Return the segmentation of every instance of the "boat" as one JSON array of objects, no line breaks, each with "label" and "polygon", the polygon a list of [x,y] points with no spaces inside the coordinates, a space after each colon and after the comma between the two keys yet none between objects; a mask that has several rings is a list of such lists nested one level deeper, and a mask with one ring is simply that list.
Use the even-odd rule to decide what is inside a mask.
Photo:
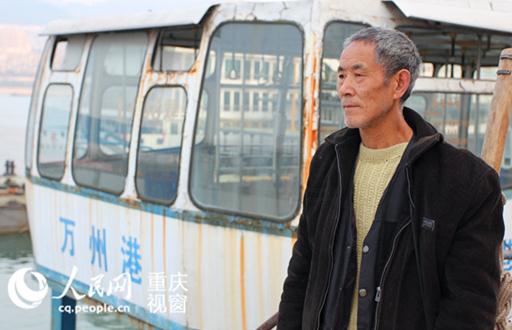
[{"label": "boat", "polygon": [[0,178],[0,234],[22,233],[28,231],[28,222],[24,192],[24,178],[16,175],[14,169],[15,165],[13,161],[6,161],[5,165],[6,169],[4,174]]},{"label": "boat", "polygon": [[[59,21],[49,24],[43,33],[47,38],[34,85],[27,128],[25,178],[27,206],[36,270],[48,280],[52,294],[52,321],[55,329],[75,329],[76,313],[60,314],[61,308],[74,308],[84,296],[148,325],[168,329],[254,329],[277,311],[283,284],[296,235],[311,158],[325,136],[344,125],[335,89],[338,60],[344,38],[368,25],[395,28],[405,33],[417,44],[424,63],[412,96],[407,103],[438,128],[450,143],[480,154],[501,50],[512,45],[510,9],[492,6],[488,1],[470,2],[345,0],[265,2],[212,2],[192,9],[180,2],[167,12],[153,11],[127,17],[96,18],[79,21]],[[503,191],[511,191],[512,138],[509,132],[501,174]],[[512,242],[512,228],[507,221],[506,242]]]}]

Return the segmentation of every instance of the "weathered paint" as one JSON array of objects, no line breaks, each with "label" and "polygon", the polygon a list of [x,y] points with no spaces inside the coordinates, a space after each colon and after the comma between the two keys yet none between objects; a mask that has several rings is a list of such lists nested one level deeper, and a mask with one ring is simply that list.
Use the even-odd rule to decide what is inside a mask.
[{"label": "weathered paint", "polygon": [[[280,222],[270,221],[266,219],[253,218],[249,218],[233,215],[207,212],[200,210],[189,210],[149,203],[139,200],[135,201],[133,200],[129,201],[109,194],[88,188],[64,185],[44,178],[39,178],[33,177],[28,179],[35,185],[38,185],[65,192],[65,193],[77,195],[88,198],[90,204],[94,200],[102,201],[128,209],[143,211],[153,214],[162,216],[171,215],[187,222],[202,223],[218,226],[236,228],[243,230],[253,231],[268,234],[291,237],[296,229],[296,226],[291,226],[289,222],[284,223]],[[55,201],[56,205],[61,204]]]},{"label": "weathered paint", "polygon": [[305,108],[310,110],[305,112],[305,123],[304,127],[305,133],[304,149],[305,155],[304,159],[303,180],[303,187],[306,187],[308,178],[313,151],[316,150],[318,139],[318,127],[314,125],[317,109],[317,102],[316,97],[319,86],[316,78],[317,68],[317,59],[320,57],[315,54],[315,50],[313,50],[309,57],[311,58],[312,71],[309,77],[309,84],[310,88],[308,90],[309,94],[307,98],[311,101],[305,104],[310,106]]},{"label": "weathered paint", "polygon": [[[128,302],[141,308],[147,305],[149,272],[181,273],[188,275],[187,296],[188,306],[186,315],[161,314],[160,317],[168,318],[179,324],[186,324],[195,329],[206,325],[210,328],[254,328],[260,320],[274,312],[280,294],[279,290],[268,291],[254,286],[253,277],[262,274],[272,274],[265,282],[264,288],[280,288],[286,272],[286,260],[290,252],[290,237],[270,235],[263,236],[265,250],[256,249],[260,233],[185,221],[170,216],[156,217],[150,213],[76,195],[29,183],[29,189],[37,198],[32,201],[34,208],[38,210],[38,218],[45,221],[31,221],[36,262],[42,267],[70,275],[73,264],[79,268],[77,281],[89,284],[91,277],[104,273],[106,282],[122,273],[121,237],[131,235],[138,238],[141,248],[142,284],[132,284],[133,296]],[[92,225],[106,229],[108,272],[90,263],[89,237]],[[61,249],[65,235],[64,228],[59,222],[60,216],[75,221],[74,238],[75,255],[71,256]],[[250,309],[251,304],[270,299],[274,304],[265,303],[262,311]],[[248,260],[268,260],[256,267]],[[123,299],[122,294],[114,299]],[[192,237],[199,237],[199,243]],[[213,309],[209,306],[219,306]]]},{"label": "weathered paint", "polygon": [[49,23],[41,33],[43,35],[62,35],[84,33],[114,31],[122,31],[132,29],[145,29],[157,27],[176,26],[190,25],[199,23],[209,8],[223,1],[206,2],[192,7],[183,7],[168,11],[156,10],[152,11],[150,10],[138,14],[134,14],[129,17],[126,16],[90,18],[81,20],[58,20]]}]

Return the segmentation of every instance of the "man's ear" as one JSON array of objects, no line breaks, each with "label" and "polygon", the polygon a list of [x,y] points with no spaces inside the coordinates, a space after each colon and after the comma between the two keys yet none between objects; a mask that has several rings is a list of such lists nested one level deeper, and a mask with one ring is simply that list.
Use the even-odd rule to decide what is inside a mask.
[{"label": "man's ear", "polygon": [[395,99],[400,99],[406,92],[411,82],[411,76],[410,72],[406,69],[401,69],[394,75],[395,83],[395,88],[394,95],[393,95]]}]

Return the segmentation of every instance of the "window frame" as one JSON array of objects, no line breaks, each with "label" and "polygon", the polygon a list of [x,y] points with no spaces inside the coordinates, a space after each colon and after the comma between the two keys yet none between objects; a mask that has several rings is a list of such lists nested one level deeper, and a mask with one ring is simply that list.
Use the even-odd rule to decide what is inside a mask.
[{"label": "window frame", "polygon": [[[74,88],[71,83],[63,82],[59,82],[55,83],[49,83],[46,87],[44,92],[43,97],[41,108],[41,113],[38,127],[37,136],[36,164],[37,170],[40,176],[40,177],[54,181],[60,182],[63,178],[65,174],[66,170],[68,150],[68,140],[70,136],[70,129],[72,121],[73,104],[75,93]],[[44,116],[46,112],[45,109],[45,104],[46,98],[48,94],[48,90],[53,86],[69,86],[71,89],[71,98],[69,106],[69,116],[67,125],[66,140],[64,156],[64,170],[59,178],[43,175],[40,164],[40,145],[42,128]]]},{"label": "window frame", "polygon": [[[88,52],[86,52],[87,34],[79,34],[77,35],[62,35],[56,36],[52,46],[52,48],[48,65],[51,72],[73,72],[80,67],[85,52],[88,59]],[[62,41],[66,41],[69,46],[69,39],[74,36],[79,36],[83,37],[83,42],[81,54],[79,59],[77,63],[73,68],[67,69],[58,69],[54,68],[53,63],[54,58],[58,43]]]},{"label": "window frame", "polygon": [[[450,24],[440,25],[442,26],[427,26],[411,24],[397,24],[392,28],[398,31],[406,34],[410,36],[406,30],[409,28],[417,28],[425,30],[423,31],[439,32],[443,31],[449,33],[454,31],[457,35],[465,33],[484,36],[486,35],[491,37],[506,37],[510,36],[510,33],[499,31],[488,30],[481,28],[458,26]],[[487,78],[473,78],[478,72],[475,67],[475,72],[471,73],[471,77],[462,77],[464,74],[464,69],[460,67],[461,73],[460,77],[451,77],[447,76],[443,77],[438,76],[443,66],[454,66],[456,65],[461,66],[461,64],[455,63],[445,63],[440,64],[442,65],[436,75],[435,69],[432,77],[424,76],[418,76],[418,78],[431,78],[443,80],[449,79],[464,80],[489,81],[493,82],[497,79]],[[484,66],[480,65],[480,75],[483,68],[493,68],[493,66]],[[434,63],[430,62],[422,62],[421,64],[430,63],[435,67]],[[482,37],[482,46],[485,42]],[[416,44],[412,36],[411,39]],[[497,68],[497,61],[496,63],[496,70]],[[446,28],[450,28],[447,31]],[[497,56],[499,60],[499,54]]]},{"label": "window frame", "polygon": [[[293,221],[299,212],[302,206],[302,195],[303,185],[302,181],[304,166],[303,156],[304,138],[304,115],[305,109],[304,102],[300,101],[299,155],[298,156],[299,160],[298,167],[298,187],[297,202],[295,208],[288,216],[283,218],[273,217],[251,213],[225,209],[218,207],[212,207],[201,204],[193,195],[192,188],[193,167],[195,148],[197,147],[196,140],[196,136],[199,114],[200,113],[209,56],[214,37],[219,30],[226,25],[246,24],[253,25],[286,25],[295,27],[301,38],[301,46],[300,50],[301,66],[300,100],[304,100],[304,94],[305,62],[304,57],[306,48],[304,29],[298,22],[285,20],[279,21],[265,21],[261,20],[255,21],[247,21],[234,20],[230,21],[224,21],[217,25],[209,35],[202,71],[197,103],[194,121],[189,163],[189,174],[187,186],[188,195],[194,206],[203,211],[212,212],[232,216],[240,216],[249,219],[278,223],[278,224]],[[222,65],[217,69],[222,72]]]},{"label": "window frame", "polygon": [[[319,73],[319,87],[317,96],[318,98],[318,108],[317,112],[318,120],[318,132],[317,136],[318,141],[317,142],[319,146],[322,142],[321,131],[322,121],[321,123],[322,101],[322,97],[321,97],[323,81],[322,76],[322,72],[325,55],[324,57],[324,47],[326,36],[327,29],[334,24],[347,24],[356,25],[358,24],[362,26],[362,28],[371,27],[372,25],[359,21],[348,21],[336,19],[335,20],[331,20],[327,22],[324,26],[322,40],[321,54],[320,58]],[[341,102],[340,104],[340,112],[341,110]]]},{"label": "window frame", "polygon": [[[118,192],[112,190],[104,189],[80,183],[76,180],[74,163],[75,159],[76,143],[80,113],[80,107],[87,71],[90,64],[90,60],[94,44],[100,35],[112,35],[132,33],[143,32],[146,36],[146,44],[143,58],[140,69],[140,77],[138,78],[137,89],[132,118],[130,126],[130,141],[129,146],[131,145],[133,138],[133,125],[135,122],[135,113],[137,110],[137,100],[140,96],[140,87],[143,75],[144,75],[144,67],[146,63],[147,56],[151,46],[150,29],[142,29],[140,30],[105,32],[95,33],[92,37],[86,56],[83,76],[80,83],[80,92],[77,101],[77,109],[75,118],[72,148],[71,160],[70,164],[73,183],[78,187],[82,187],[109,194],[119,197],[123,194],[126,186],[127,175],[129,171],[130,161],[130,146],[127,155],[127,163],[126,170],[124,174],[124,185],[122,190]],[[81,159],[87,155],[89,151],[89,143],[87,143],[84,155],[80,158],[76,158],[77,160]]]},{"label": "window frame", "polygon": [[[203,33],[204,28],[202,24],[190,24],[188,25],[179,25],[167,27],[163,27],[158,30],[158,34],[153,50],[152,48],[153,53],[150,60],[150,67],[153,72],[162,73],[187,73],[191,71],[200,56],[201,43],[204,36]],[[198,46],[195,50],[194,61],[188,69],[184,70],[168,70],[162,69],[162,64],[160,61],[160,68],[156,68],[155,63],[157,59],[157,56],[161,55],[163,48],[161,44],[162,39],[165,31],[174,30],[180,30],[193,29],[195,28],[200,31],[199,35]]]},{"label": "window frame", "polygon": [[35,138],[36,122],[40,114],[39,100],[39,96],[42,89],[42,83],[43,72],[49,68],[49,53],[52,46],[51,43],[51,39],[46,39],[41,56],[41,58],[38,63],[37,68],[32,86],[32,94],[30,98],[29,110],[25,124],[26,130],[24,135],[25,139],[24,152],[24,167],[26,176],[31,176],[33,167],[34,156]]},{"label": "window frame", "polygon": [[[154,85],[149,88],[144,96],[139,126],[139,130],[137,140],[134,182],[135,190],[138,198],[143,201],[167,206],[171,206],[175,203],[179,189],[180,183],[182,153],[183,151],[183,141],[185,124],[187,116],[187,109],[189,104],[188,91],[184,86],[177,84],[167,84],[163,85]],[[146,102],[151,91],[158,88],[178,88],[183,90],[185,94],[185,104],[184,117],[181,126],[180,150],[178,156],[177,180],[176,183],[176,196],[169,201],[161,200],[144,196],[139,190],[137,182],[137,176],[139,169],[140,144],[142,132],[145,109],[146,109]]]}]

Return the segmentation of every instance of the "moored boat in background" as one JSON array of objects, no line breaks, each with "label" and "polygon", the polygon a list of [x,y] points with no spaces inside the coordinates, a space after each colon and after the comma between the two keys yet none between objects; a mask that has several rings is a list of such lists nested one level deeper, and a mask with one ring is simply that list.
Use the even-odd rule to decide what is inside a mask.
[{"label": "moored boat in background", "polygon": [[15,166],[14,161],[6,161],[4,174],[0,178],[0,234],[13,233],[18,233],[28,231],[28,220],[27,216],[25,198],[24,194],[25,190],[24,178],[20,177],[15,174]]}]

